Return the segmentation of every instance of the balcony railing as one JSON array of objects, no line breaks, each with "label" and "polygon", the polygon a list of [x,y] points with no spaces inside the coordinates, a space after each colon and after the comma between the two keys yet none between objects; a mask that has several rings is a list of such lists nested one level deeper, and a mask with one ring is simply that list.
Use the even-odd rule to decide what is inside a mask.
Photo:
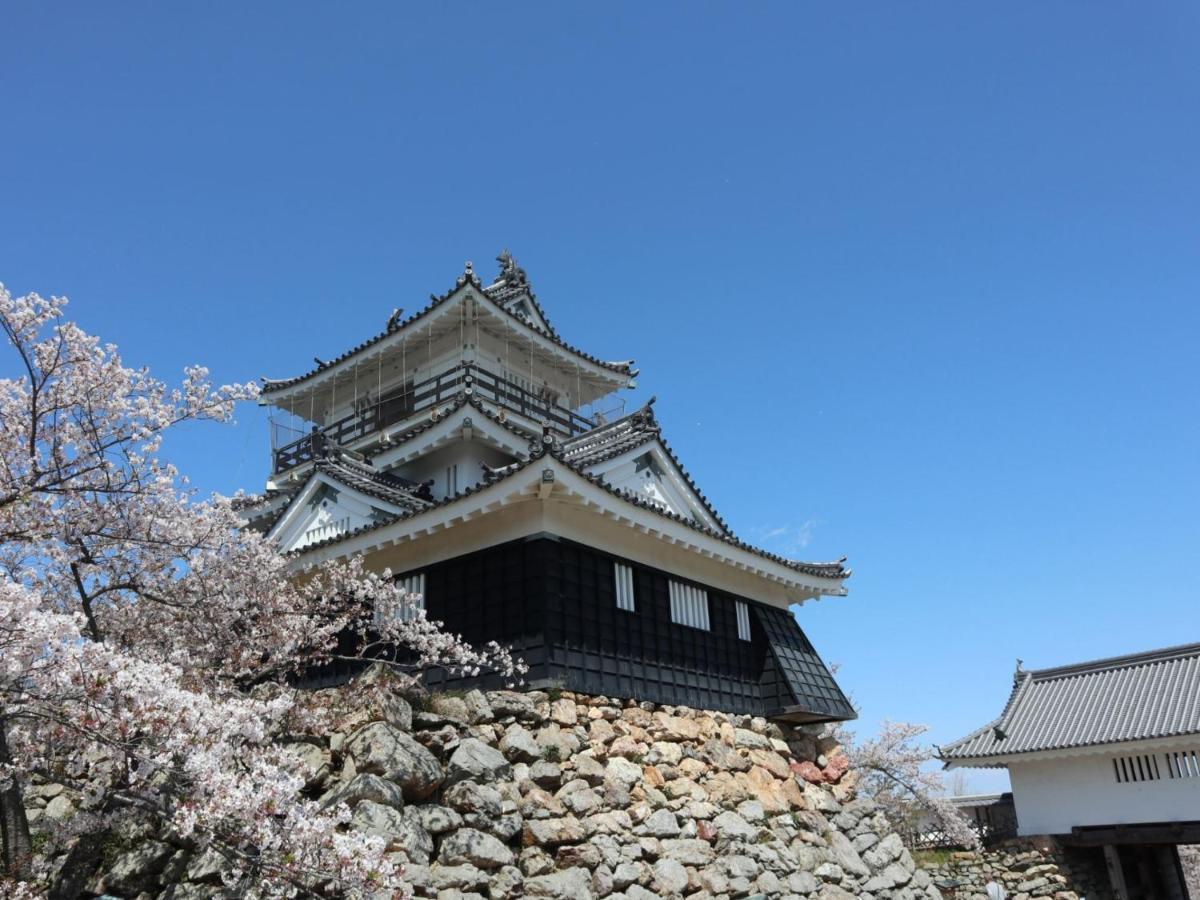
[{"label": "balcony railing", "polygon": [[279,473],[310,461],[328,446],[345,446],[391,425],[397,424],[470,390],[473,395],[537,422],[541,422],[567,436],[574,436],[596,427],[593,421],[559,404],[551,393],[538,393],[470,363],[464,363],[430,378],[394,391],[380,400],[326,426],[274,450],[273,455],[273,473]]}]

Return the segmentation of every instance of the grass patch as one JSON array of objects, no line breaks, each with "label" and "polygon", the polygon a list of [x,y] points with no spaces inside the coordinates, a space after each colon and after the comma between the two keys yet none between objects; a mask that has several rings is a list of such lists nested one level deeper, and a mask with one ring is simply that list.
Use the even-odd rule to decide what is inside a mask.
[{"label": "grass patch", "polygon": [[955,850],[951,849],[925,849],[913,851],[911,855],[918,866],[922,867],[929,866],[940,866],[949,863]]}]

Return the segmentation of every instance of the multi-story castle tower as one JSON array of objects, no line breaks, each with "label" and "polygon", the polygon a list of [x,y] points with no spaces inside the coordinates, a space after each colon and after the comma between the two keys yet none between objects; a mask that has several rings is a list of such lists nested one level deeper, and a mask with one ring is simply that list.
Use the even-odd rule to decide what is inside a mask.
[{"label": "multi-story castle tower", "polygon": [[293,379],[265,381],[260,402],[274,407],[272,469],[265,496],[245,510],[248,526],[265,532],[301,564],[359,555],[372,570],[390,569],[423,598],[427,614],[472,640],[510,643],[530,666],[529,680],[578,691],[806,721],[852,718],[854,711],[788,610],[795,603],[846,592],[844,563],[799,563],[750,546],[735,537],[665,443],[650,403],[626,415],[613,400],[616,391],[636,386],[633,361],[605,362],[565,342],[549,322],[523,271],[505,251],[498,277],[486,287],[468,265],[452,289],[406,319],[398,309],[377,336]]}]

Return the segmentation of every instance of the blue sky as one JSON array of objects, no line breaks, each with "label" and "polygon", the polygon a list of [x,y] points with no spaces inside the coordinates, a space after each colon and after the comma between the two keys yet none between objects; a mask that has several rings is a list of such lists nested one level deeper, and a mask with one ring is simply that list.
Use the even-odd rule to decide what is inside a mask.
[{"label": "blue sky", "polygon": [[[0,277],[12,291],[68,294],[79,321],[164,377],[202,361],[222,380],[293,375],[381,330],[393,306],[415,309],[451,284],[467,258],[490,275],[496,251],[511,246],[563,336],[604,358],[637,358],[644,375],[630,403],[655,392],[668,440],[736,531],[773,549],[817,560],[850,555],[850,596],[804,606],[800,621],[861,706],[866,731],[884,717],[929,722],[936,741],[957,738],[1000,710],[1017,656],[1037,667],[1197,640],[1200,278],[1200,7],[1187,3],[911,4],[302,4],[10,4],[5,13],[5,73],[0,82]],[[247,407],[234,428],[189,429],[169,449],[202,490],[260,487],[268,463],[265,415]],[[991,789],[1003,776],[981,775],[971,786]]]}]

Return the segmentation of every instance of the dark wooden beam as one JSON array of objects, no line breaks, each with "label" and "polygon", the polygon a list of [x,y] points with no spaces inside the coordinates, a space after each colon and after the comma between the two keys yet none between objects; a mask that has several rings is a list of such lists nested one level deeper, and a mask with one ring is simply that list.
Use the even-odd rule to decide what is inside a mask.
[{"label": "dark wooden beam", "polygon": [[1058,836],[1062,843],[1075,846],[1093,846],[1139,844],[1200,844],[1200,821],[1184,822],[1151,823],[1092,827],[1077,827],[1069,834]]}]

